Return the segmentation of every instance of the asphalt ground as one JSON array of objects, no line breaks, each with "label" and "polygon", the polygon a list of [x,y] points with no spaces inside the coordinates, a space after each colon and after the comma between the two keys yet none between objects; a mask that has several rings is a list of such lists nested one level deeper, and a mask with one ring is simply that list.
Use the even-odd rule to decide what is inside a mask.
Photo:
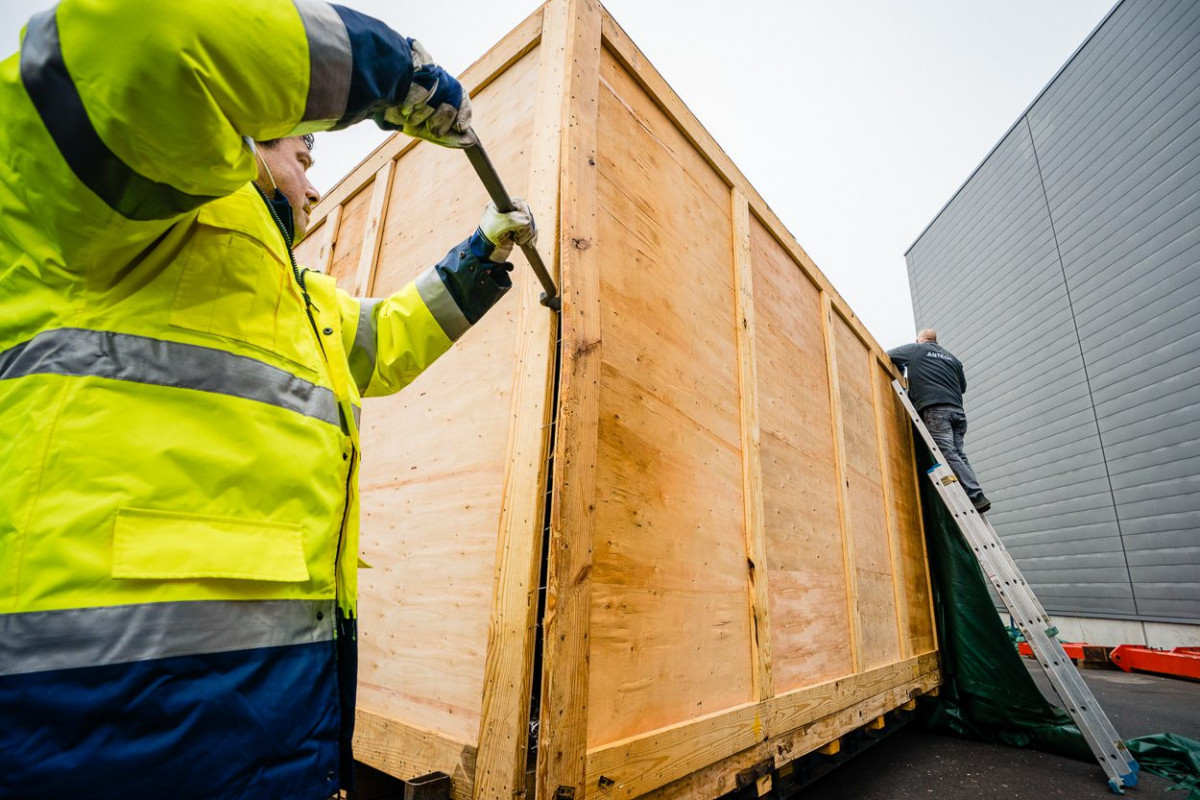
[{"label": "asphalt ground", "polygon": [[[1024,798],[1060,798],[1064,800],[1083,800],[1110,797],[1105,775],[1097,763],[1087,763],[1032,750],[1013,748],[922,731],[914,723],[887,737],[796,794],[795,800],[910,800],[935,798],[977,800]],[[1084,669],[1080,672],[1120,734],[1127,738],[1157,733],[1174,733],[1200,740],[1200,682],[1143,674],[1130,674],[1115,670]],[[1142,772],[1138,787],[1126,791],[1130,800],[1185,800],[1186,794],[1168,790],[1172,783]],[[1057,704],[1057,698],[1035,661],[1025,661],[1044,695]]]}]

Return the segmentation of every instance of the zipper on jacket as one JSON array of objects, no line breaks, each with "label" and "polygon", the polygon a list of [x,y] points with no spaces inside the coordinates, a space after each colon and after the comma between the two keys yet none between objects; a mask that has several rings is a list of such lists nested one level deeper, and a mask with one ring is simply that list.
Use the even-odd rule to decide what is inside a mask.
[{"label": "zipper on jacket", "polygon": [[[295,279],[304,300],[306,311],[313,333],[327,365],[328,357],[312,310],[315,306],[307,290],[304,277],[305,270],[299,268],[294,255],[291,238],[273,206],[271,205],[262,189],[256,184],[252,184],[260,196],[283,238]],[[338,578],[338,569],[348,516],[355,462],[357,457],[357,447],[352,445],[348,460],[348,470],[344,493],[343,514],[339,524],[334,563],[334,578],[336,586]],[[347,413],[338,400],[338,405],[341,415]],[[348,426],[350,421],[346,420],[343,425]]]},{"label": "zipper on jacket", "polygon": [[325,356],[325,351],[320,335],[318,326],[313,315],[312,310],[315,306],[307,290],[303,273],[299,268],[294,255],[291,238],[288,233],[278,214],[269,201],[265,193],[256,183],[252,183],[277,227],[285,243],[294,278],[301,292],[305,305],[305,309],[318,344]]}]

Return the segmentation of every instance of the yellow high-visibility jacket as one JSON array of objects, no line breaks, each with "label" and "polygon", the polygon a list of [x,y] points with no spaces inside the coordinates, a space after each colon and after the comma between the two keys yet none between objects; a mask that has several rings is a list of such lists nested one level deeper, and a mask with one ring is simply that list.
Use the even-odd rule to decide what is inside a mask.
[{"label": "yellow high-visibility jacket", "polygon": [[[143,0],[68,0],[29,22],[18,54],[0,63],[0,797],[328,798],[346,782],[355,680],[354,625],[358,534],[356,421],[361,395],[397,392],[444,352],[505,289],[480,283],[469,241],[398,294],[379,300],[352,299],[326,276],[294,267],[288,244],[254,186],[255,162],[248,142],[347,125],[404,96],[412,73],[408,41],[367,17],[311,0],[213,0],[175,4]],[[466,263],[476,280],[458,280]]]}]

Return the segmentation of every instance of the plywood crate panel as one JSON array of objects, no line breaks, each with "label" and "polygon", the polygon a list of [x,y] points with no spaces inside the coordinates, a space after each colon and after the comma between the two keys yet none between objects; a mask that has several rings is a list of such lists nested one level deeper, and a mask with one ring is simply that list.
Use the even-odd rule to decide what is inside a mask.
[{"label": "plywood crate panel", "polygon": [[[511,192],[529,199],[539,218],[539,248],[563,290],[561,317],[538,305],[539,287],[517,253],[517,286],[439,362],[397,397],[366,401],[363,416],[363,551],[359,707],[356,755],[363,761],[403,779],[436,769],[451,773],[454,797],[715,797],[733,788],[738,770],[802,756],[940,683],[909,427],[889,384],[894,373],[883,352],[745,179],[603,9],[589,0],[551,0],[462,76],[473,97],[475,124]],[[397,136],[387,141],[323,200],[298,255],[359,296],[383,296],[400,288],[472,231],[487,197],[462,153]]]}]

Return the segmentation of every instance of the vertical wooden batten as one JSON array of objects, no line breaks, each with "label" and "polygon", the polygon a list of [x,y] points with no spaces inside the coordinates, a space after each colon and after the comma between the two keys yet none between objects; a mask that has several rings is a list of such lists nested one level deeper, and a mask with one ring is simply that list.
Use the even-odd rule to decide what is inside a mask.
[{"label": "vertical wooden batten", "polygon": [[[916,489],[914,496],[916,511],[916,517],[921,523],[923,528],[924,513],[921,493],[919,489],[921,477],[916,457],[915,430],[911,424],[905,424],[908,435],[906,436],[908,459],[911,464],[913,485]],[[919,540],[923,557],[923,562],[926,566],[924,573],[927,601],[927,611],[929,620],[936,620],[937,616],[932,586],[932,577],[931,572],[928,568],[929,560],[925,535],[920,535]],[[932,650],[936,651],[940,650],[938,629],[936,624],[931,624],[932,639]]]},{"label": "vertical wooden batten", "polygon": [[822,304],[821,323],[827,358],[834,455],[837,478],[837,501],[840,511],[843,557],[850,628],[848,632],[851,645],[852,671],[856,673],[862,668],[863,659],[858,602],[857,575],[847,490],[848,486],[848,472],[845,460],[845,442],[837,351],[833,328],[835,310],[829,293],[821,290]]},{"label": "vertical wooden batten", "polygon": [[328,274],[333,262],[333,258],[342,215],[342,206],[338,205],[333,207],[325,218],[319,232],[321,237],[316,259],[311,266],[318,271]]},{"label": "vertical wooden batten", "polygon": [[382,237],[383,224],[391,191],[395,162],[388,159],[375,175],[370,208],[364,231],[363,241],[356,275],[350,291],[353,296],[370,296]]},{"label": "vertical wooden batten", "polygon": [[908,658],[911,654],[911,643],[904,627],[907,616],[907,597],[901,586],[901,578],[903,566],[900,550],[900,537],[899,524],[895,514],[889,463],[889,448],[885,431],[887,409],[891,407],[892,398],[881,394],[880,379],[888,371],[877,355],[871,359],[871,373],[872,397],[875,413],[876,440],[884,507],[888,532],[890,570],[894,602],[894,614],[900,658]]},{"label": "vertical wooden batten", "polygon": [[[521,294],[510,419],[503,504],[499,522],[497,554],[474,793],[477,800],[507,800],[528,793],[525,785],[531,691],[533,675],[549,439],[552,420],[553,371],[558,323],[557,314],[539,303],[541,288],[531,271],[524,270],[516,278]],[[539,221],[539,249],[546,264],[554,265],[559,229],[559,164],[562,129],[562,88],[566,66],[562,46],[566,39],[566,15],[553,6],[541,18],[537,97],[535,106],[528,201]]]},{"label": "vertical wooden batten", "polygon": [[602,10],[596,0],[556,0],[547,6],[545,14],[565,16],[563,54],[566,67],[562,96],[563,129],[560,156],[561,215],[558,239],[562,298],[562,359],[555,459],[554,493],[547,572],[547,595],[543,629],[544,645],[537,797],[562,800],[584,797],[587,747],[588,665],[591,561],[598,437],[598,413],[601,354],[599,252],[603,243],[596,241],[596,152]]},{"label": "vertical wooden batten", "polygon": [[739,188],[732,188],[731,197],[736,314],[735,321],[737,339],[742,453],[744,514],[752,629],[753,697],[757,702],[775,695],[771,666],[768,577],[764,522],[757,365],[750,234],[750,212],[746,195]]}]

